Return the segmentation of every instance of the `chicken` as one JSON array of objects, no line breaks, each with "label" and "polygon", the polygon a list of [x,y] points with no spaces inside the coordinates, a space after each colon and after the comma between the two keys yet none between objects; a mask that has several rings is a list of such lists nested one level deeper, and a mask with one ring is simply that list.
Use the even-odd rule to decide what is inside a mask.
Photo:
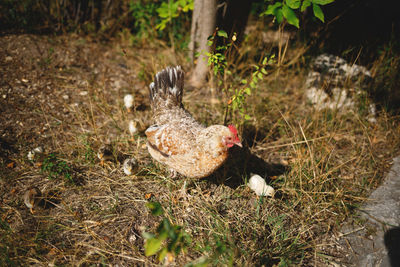
[{"label": "chicken", "polygon": [[23,199],[24,197],[24,202],[27,207],[29,208],[31,213],[34,214],[34,209],[38,204],[40,201],[42,197],[42,193],[41,192],[37,187],[34,186],[29,188],[28,189],[25,193]]},{"label": "chicken", "polygon": [[150,84],[150,97],[154,120],[156,124],[149,127],[146,131],[148,151],[155,160],[168,166],[172,171],[191,178],[200,178],[208,176],[221,166],[226,160],[228,156],[228,149],[235,145],[242,146],[237,133],[237,129],[232,125],[227,126],[219,125],[214,125],[206,127],[195,120],[184,108],[182,102],[184,79],[184,73],[180,66],[168,67],[155,75],[154,82]]},{"label": "chicken", "polygon": [[126,175],[132,175],[132,174],[134,170],[138,165],[137,160],[134,158],[128,158],[124,160],[123,165],[123,170]]},{"label": "chicken", "polygon": [[125,94],[124,100],[124,104],[127,109],[128,112],[131,112],[131,109],[133,105],[134,99],[134,98],[131,94],[127,94],[126,96]]}]

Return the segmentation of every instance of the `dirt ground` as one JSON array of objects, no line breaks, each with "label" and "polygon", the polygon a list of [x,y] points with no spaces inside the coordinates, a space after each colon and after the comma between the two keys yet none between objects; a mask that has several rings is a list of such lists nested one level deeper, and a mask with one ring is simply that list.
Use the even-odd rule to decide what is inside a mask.
[{"label": "dirt ground", "polygon": [[[117,143],[114,147],[118,152],[116,166],[120,166],[120,159],[130,156],[129,146],[118,150],[117,145],[123,147],[128,144],[130,137],[127,130],[127,124],[130,114],[121,114],[124,94],[130,93],[135,95],[135,110],[148,110],[147,87],[138,79],[134,63],[127,67],[126,58],[122,50],[114,47],[110,44],[97,44],[75,36],[56,37],[25,35],[11,35],[0,38],[1,85],[0,126],[0,200],[2,221],[8,222],[14,237],[8,249],[14,250],[17,262],[29,262],[58,261],[57,257],[63,257],[59,249],[81,248],[76,250],[77,255],[69,255],[68,263],[90,256],[92,249],[89,240],[95,239],[105,242],[116,239],[126,242],[127,250],[132,250],[129,240],[141,231],[138,227],[142,225],[151,226],[154,222],[146,218],[149,214],[143,203],[146,194],[151,192],[145,181],[132,184],[132,179],[119,180],[118,176],[126,178],[121,169],[106,168],[98,167],[95,149],[103,143]],[[42,170],[42,159],[37,157],[31,162],[27,157],[30,150],[42,146],[45,155],[55,153],[72,168],[66,172],[71,176],[72,183],[60,176],[49,180],[48,174]],[[40,188],[50,202],[33,215],[29,211],[23,203],[23,195],[31,185]],[[94,235],[88,235],[87,238],[72,237],[79,234],[80,230],[75,228],[75,220],[83,223],[87,231],[100,230]],[[137,151],[143,165],[150,160],[138,134]],[[57,227],[71,227],[72,232],[66,236],[59,236]],[[101,220],[103,210],[112,209],[114,216]],[[24,242],[38,246],[26,251],[31,245],[20,245]],[[61,247],[56,247],[48,240],[54,240],[54,244],[62,242]],[[129,201],[129,206],[124,200],[133,196],[138,197]],[[155,189],[159,192],[167,189],[162,187]],[[97,103],[92,102],[92,97],[99,99]],[[132,192],[128,197],[122,191]],[[104,179],[110,179],[108,184],[101,181]],[[37,254],[45,257],[37,260]],[[125,216],[116,216],[121,213]],[[117,122],[115,116],[119,117]]]},{"label": "dirt ground", "polygon": [[[151,122],[147,85],[161,65],[178,63],[168,48],[157,58],[161,61],[145,65],[141,59],[157,51],[151,48],[126,49],[117,42],[105,43],[73,35],[55,37],[32,35],[10,35],[0,37],[0,229],[4,234],[0,240],[6,246],[0,247],[0,264],[67,265],[116,264],[124,266],[157,264],[154,258],[144,256],[142,232],[155,228],[161,219],[152,215],[145,205],[149,198],[164,203],[169,218],[179,225],[185,225],[189,235],[207,245],[212,232],[217,244],[221,241],[236,245],[234,251],[225,250],[221,255],[234,255],[236,263],[272,266],[282,261],[281,255],[302,260],[304,250],[310,251],[310,246],[327,247],[322,253],[336,255],[330,249],[335,246],[331,225],[340,225],[340,220],[323,226],[324,218],[345,218],[334,213],[344,198],[360,200],[359,192],[365,190],[352,181],[357,174],[361,178],[372,187],[379,183],[377,171],[354,166],[355,171],[347,163],[359,158],[360,163],[365,158],[362,153],[374,145],[382,151],[368,166],[383,166],[379,173],[388,166],[392,151],[386,151],[383,133],[387,130],[371,125],[380,135],[377,140],[360,130],[355,136],[345,128],[339,128],[354,118],[345,118],[333,137],[323,133],[320,140],[326,141],[327,156],[321,159],[327,166],[333,156],[339,163],[328,172],[322,172],[321,190],[307,189],[299,193],[295,186],[285,188],[277,198],[260,205],[259,199],[240,181],[229,180],[223,183],[206,181],[189,186],[188,195],[183,189],[186,185],[183,180],[175,180],[160,176],[160,165],[154,164],[147,150],[143,132]],[[311,151],[309,147],[300,147],[293,155],[286,151],[280,152],[281,142],[258,148],[256,157],[247,151],[246,159],[235,163],[245,165],[247,173],[261,165],[273,179],[287,179],[278,176],[284,172],[289,160],[300,166],[309,163],[304,156]],[[278,137],[286,126],[284,116],[299,112],[286,106],[281,110],[272,100],[265,98],[267,102],[259,105],[275,108],[275,121],[260,121],[270,126],[271,131],[257,137],[248,131],[247,143]],[[32,215],[24,203],[23,194],[32,186],[38,187],[42,192],[45,203],[40,203]],[[294,94],[301,82],[297,79],[291,79],[283,90],[276,91],[278,98],[296,102],[302,102],[300,93]],[[134,156],[139,162],[139,167],[132,176],[126,176],[121,168],[123,159]],[[327,180],[336,186],[337,176],[345,186],[330,193],[336,204],[322,194],[321,200],[319,194]],[[112,158],[101,167],[96,152],[104,144],[111,144]],[[211,99],[198,96],[202,93],[189,90],[186,95],[192,109]],[[190,254],[181,253],[174,264],[180,266],[202,256],[201,250],[195,250]],[[128,93],[135,95],[133,112],[129,113],[123,106],[123,97]],[[194,114],[203,121],[213,122],[216,115],[208,111]],[[301,201],[303,192],[315,207],[325,205],[318,214]],[[306,258],[302,264],[307,266],[322,263],[315,252],[315,259]],[[139,131],[131,137],[128,129],[128,121],[134,121]],[[28,153],[39,146],[45,151],[28,160]],[[356,138],[362,146],[362,151],[348,151],[346,147],[356,144]],[[320,127],[317,120],[316,127],[330,132],[322,120]],[[309,213],[318,225],[307,224],[310,217]],[[284,137],[284,143],[295,144],[294,140]],[[289,232],[283,232],[283,225],[290,224]],[[300,183],[303,176],[303,169],[299,167]],[[209,245],[209,254],[216,248]],[[336,260],[327,256],[331,264]],[[229,240],[234,234],[238,239]]]}]

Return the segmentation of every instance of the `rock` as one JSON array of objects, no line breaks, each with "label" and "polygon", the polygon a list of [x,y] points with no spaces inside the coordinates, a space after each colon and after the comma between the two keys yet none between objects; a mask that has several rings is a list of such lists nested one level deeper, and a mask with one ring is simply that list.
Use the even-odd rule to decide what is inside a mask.
[{"label": "rock", "polygon": [[[305,84],[306,88],[306,97],[318,111],[327,108],[337,110],[341,109],[343,110],[355,108],[357,102],[356,97],[366,93],[362,90],[365,89],[372,79],[371,73],[364,67],[354,64],[349,64],[342,58],[335,56],[326,54],[322,54],[315,59],[312,66],[312,69],[307,76]],[[375,106],[372,104],[374,106],[369,108],[370,111],[375,110]],[[369,114],[375,119],[375,115]],[[374,121],[370,117],[369,121]]]},{"label": "rock", "polygon": [[400,157],[396,157],[394,161],[393,165],[383,184],[374,191],[372,193],[369,198],[358,211],[357,214],[361,219],[360,225],[348,223],[341,229],[342,236],[339,241],[345,251],[354,252],[345,257],[353,266],[378,266],[383,267],[396,266],[400,266],[400,165]]},{"label": "rock", "polygon": [[42,154],[44,150],[43,149],[40,145],[39,147],[34,148],[33,150],[29,151],[27,155],[28,159],[32,161],[33,160],[34,160],[36,155],[41,154]]}]

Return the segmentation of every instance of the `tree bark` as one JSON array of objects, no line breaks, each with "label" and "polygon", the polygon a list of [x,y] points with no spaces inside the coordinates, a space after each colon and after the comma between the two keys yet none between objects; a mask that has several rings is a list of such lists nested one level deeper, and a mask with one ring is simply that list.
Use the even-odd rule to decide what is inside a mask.
[{"label": "tree bark", "polygon": [[[215,29],[216,24],[217,4],[217,0],[194,0],[194,6],[191,30],[191,40],[189,44],[190,56],[193,63],[195,63],[195,67],[189,82],[191,86],[199,87],[205,83],[208,71],[207,59],[206,53],[210,52],[210,48],[207,44],[207,38],[212,35]],[[194,56],[196,52],[200,54],[196,63],[196,61]]]},{"label": "tree bark", "polygon": [[[221,45],[229,41],[235,32],[238,39],[235,43],[240,43],[246,26],[251,6],[254,0],[227,0],[223,1],[213,0],[194,0],[194,6],[191,30],[191,40],[189,44],[190,57],[195,66],[189,82],[191,86],[198,87],[202,86],[206,81],[208,70],[207,61],[208,59],[205,53],[210,52],[212,48],[207,45],[207,38],[213,34],[216,28],[226,31],[229,36],[229,40],[217,38],[218,45]],[[196,62],[195,53],[199,53],[200,55]]]}]

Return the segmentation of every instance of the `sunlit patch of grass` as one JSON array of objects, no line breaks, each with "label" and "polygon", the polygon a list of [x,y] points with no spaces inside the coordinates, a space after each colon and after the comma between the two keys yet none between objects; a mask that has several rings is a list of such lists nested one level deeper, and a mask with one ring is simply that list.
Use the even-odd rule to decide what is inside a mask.
[{"label": "sunlit patch of grass", "polygon": [[[191,238],[191,246],[174,258],[175,265],[200,262],[216,265],[235,266],[252,265],[309,266],[318,263],[321,247],[339,228],[365,198],[370,190],[380,184],[390,160],[398,151],[400,141],[398,121],[383,111],[378,115],[376,124],[369,122],[362,111],[345,112],[317,111],[305,101],[303,83],[306,72],[299,62],[279,69],[279,76],[271,66],[270,75],[258,83],[255,92],[247,98],[246,111],[252,118],[243,125],[243,131],[253,131],[249,135],[250,152],[267,162],[284,165],[286,171],[277,175],[266,174],[277,193],[275,198],[258,198],[246,186],[247,176],[235,166],[229,177],[224,177],[224,172],[214,179],[189,181],[184,185],[185,178],[171,179],[166,168],[150,159],[143,130],[153,123],[147,100],[147,85],[155,73],[167,65],[181,64],[190,69],[183,53],[173,53],[165,47],[151,50],[124,47],[127,53],[124,63],[136,76],[130,77],[129,87],[112,88],[112,79],[120,78],[115,61],[122,59],[88,58],[89,62],[101,69],[96,75],[91,69],[82,71],[82,79],[89,81],[84,89],[87,94],[73,96],[66,108],[72,118],[67,128],[54,127],[51,135],[59,138],[50,152],[65,156],[62,161],[73,165],[85,181],[74,186],[65,186],[63,179],[45,179],[53,170],[49,163],[58,166],[61,162],[59,157],[44,164],[45,171],[28,164],[21,164],[21,175],[16,178],[21,195],[24,188],[36,184],[44,191],[59,190],[61,201],[55,207],[41,210],[31,216],[19,197],[8,192],[1,192],[14,201],[1,206],[0,231],[0,264],[27,263],[65,265],[116,264],[129,266],[137,264],[150,265],[159,264],[155,256],[145,257],[143,232],[156,232],[161,217],[152,215],[147,208],[148,199],[159,202],[165,211],[164,215],[172,225],[176,225]],[[210,104],[211,93],[208,88],[186,91],[184,102],[186,108],[204,124],[223,123],[226,99],[222,92],[215,92],[222,102]],[[260,60],[260,43],[254,42],[255,50],[248,44],[236,65],[234,74],[243,78],[251,74],[251,66]],[[141,101],[147,105],[144,109],[127,112],[122,105],[125,93],[139,93],[145,96]],[[114,156],[102,167],[96,155],[99,147],[106,143],[112,144]],[[140,168],[131,176],[125,175],[120,167],[125,157],[136,157]],[[129,120],[138,120],[144,126],[134,137],[130,136],[127,127]],[[286,57],[301,55],[305,48],[289,47]],[[68,92],[68,79],[59,79],[57,86]],[[54,175],[63,176],[69,169],[60,166],[54,170]],[[228,187],[225,179],[238,179],[240,186]],[[241,79],[226,80],[233,87],[237,86]],[[108,47],[112,56],[120,53],[120,46],[114,50]],[[76,72],[64,72],[65,77],[76,76]],[[29,237],[23,232],[30,228]],[[34,251],[26,257],[32,247]]]}]

